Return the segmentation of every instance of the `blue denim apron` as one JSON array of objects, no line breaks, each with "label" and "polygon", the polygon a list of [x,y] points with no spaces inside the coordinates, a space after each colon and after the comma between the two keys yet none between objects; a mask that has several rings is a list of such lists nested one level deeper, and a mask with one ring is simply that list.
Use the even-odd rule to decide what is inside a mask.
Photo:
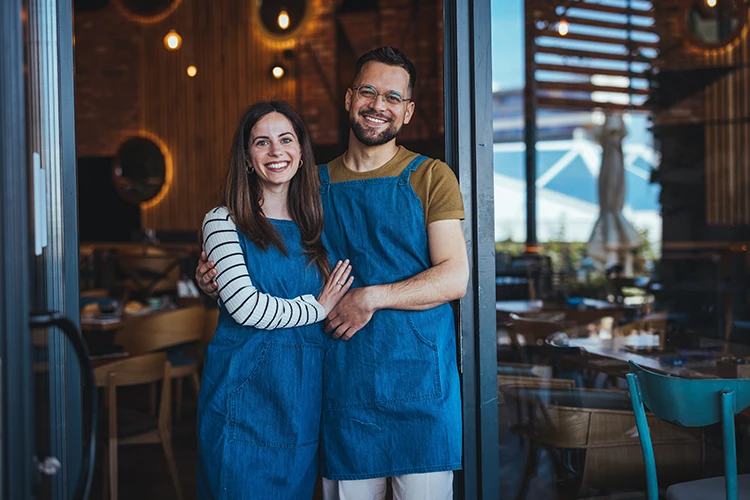
[{"label": "blue denim apron", "polygon": [[[348,480],[461,469],[462,452],[461,407],[453,313],[449,303],[424,311],[379,310],[375,313],[369,323],[348,341],[331,341],[323,366],[324,403],[321,433],[321,472],[324,477],[335,480]],[[426,157],[421,156],[412,161],[399,176],[331,183],[327,165],[320,166],[321,191],[325,217],[324,237],[331,261],[350,258],[355,276],[354,287],[396,282],[409,278],[429,268],[431,264],[422,205],[409,180],[411,174]]]},{"label": "blue denim apron", "polygon": [[[208,347],[202,379],[198,412],[198,499],[242,499],[295,500],[312,498],[318,463],[318,447],[322,398],[322,364],[326,337],[320,323],[301,327],[269,331],[240,326],[222,306],[216,333]],[[293,221],[271,220],[288,250],[288,258],[273,246],[263,252],[238,231],[241,246],[254,284],[260,291],[284,298],[291,298],[308,293],[316,293],[322,288],[322,279],[316,265],[308,265],[309,259],[303,252],[300,231]]]}]

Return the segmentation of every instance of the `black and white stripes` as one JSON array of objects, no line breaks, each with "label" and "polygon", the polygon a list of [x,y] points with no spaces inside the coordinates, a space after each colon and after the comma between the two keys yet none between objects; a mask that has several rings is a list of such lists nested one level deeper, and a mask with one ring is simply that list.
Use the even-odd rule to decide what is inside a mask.
[{"label": "black and white stripes", "polygon": [[292,299],[286,299],[275,297],[257,290],[252,284],[240,245],[235,226],[225,207],[217,207],[206,214],[203,223],[203,246],[210,260],[214,262],[218,274],[216,279],[219,286],[219,295],[224,305],[236,322],[240,324],[268,330],[306,325],[323,320],[325,315],[323,306],[311,295],[305,295]]}]

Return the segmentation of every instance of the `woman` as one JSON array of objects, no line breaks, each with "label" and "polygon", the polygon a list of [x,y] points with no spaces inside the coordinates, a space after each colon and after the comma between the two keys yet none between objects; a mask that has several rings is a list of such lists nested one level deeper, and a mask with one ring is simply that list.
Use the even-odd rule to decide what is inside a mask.
[{"label": "woman", "polygon": [[[322,362],[326,337],[316,321],[322,321],[353,283],[348,262],[338,262],[332,272],[322,240],[323,214],[310,138],[300,117],[285,103],[275,101],[256,103],[243,114],[233,140],[222,205],[207,213],[203,226],[204,249],[215,263],[222,306],[215,336],[208,347],[201,388],[198,413],[199,455],[198,498],[311,499],[317,472],[317,454],[322,395]],[[309,292],[320,291],[316,300]]]}]

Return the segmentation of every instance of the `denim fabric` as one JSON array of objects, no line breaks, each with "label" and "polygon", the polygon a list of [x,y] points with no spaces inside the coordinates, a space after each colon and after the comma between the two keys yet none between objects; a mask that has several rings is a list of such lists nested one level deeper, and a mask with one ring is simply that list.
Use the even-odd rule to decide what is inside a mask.
[{"label": "denim fabric", "polygon": [[[461,410],[453,313],[449,303],[426,311],[381,310],[376,312],[368,324],[348,341],[330,341],[323,365],[324,404],[321,433],[321,472],[324,477],[336,480],[362,479],[460,469],[462,437]],[[411,174],[426,157],[417,157],[400,176],[330,183],[327,166],[320,166],[321,192],[326,220],[324,238],[331,260],[350,258],[353,267],[354,287],[396,282],[412,277],[431,266],[422,204],[409,182]]]},{"label": "denim fabric", "polygon": [[[326,337],[320,323],[303,327],[267,331],[240,326],[223,307],[220,312],[216,333],[208,347],[199,400],[198,419],[199,450],[198,469],[198,498],[293,500],[312,498],[318,463],[318,447],[322,398],[322,364]],[[308,257],[304,255],[299,228],[291,221],[271,220],[288,249],[288,258],[272,247],[263,252],[238,231],[241,244],[252,280],[259,290],[280,297],[291,298],[307,293],[318,294],[323,282],[315,265],[308,266]]]}]

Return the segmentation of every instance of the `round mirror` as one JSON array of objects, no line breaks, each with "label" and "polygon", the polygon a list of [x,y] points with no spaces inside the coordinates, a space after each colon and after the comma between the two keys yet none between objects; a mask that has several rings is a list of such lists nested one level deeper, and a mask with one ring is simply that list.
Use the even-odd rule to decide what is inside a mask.
[{"label": "round mirror", "polygon": [[181,4],[182,0],[116,0],[116,4],[127,17],[134,20],[147,23],[160,21],[170,14]]},{"label": "round mirror", "polygon": [[117,191],[125,200],[135,204],[146,202],[156,197],[164,185],[167,173],[167,164],[166,159],[159,145],[146,137],[131,137],[121,144],[118,150],[114,161],[112,174]]},{"label": "round mirror", "polygon": [[735,40],[741,32],[748,16],[742,0],[692,0],[692,3],[688,6],[686,14],[686,21],[690,37],[696,45],[702,48],[721,48]]},{"label": "round mirror", "polygon": [[294,35],[308,18],[310,9],[306,0],[257,0],[256,7],[256,17],[261,27],[266,34],[272,38],[277,39],[285,39]]}]

